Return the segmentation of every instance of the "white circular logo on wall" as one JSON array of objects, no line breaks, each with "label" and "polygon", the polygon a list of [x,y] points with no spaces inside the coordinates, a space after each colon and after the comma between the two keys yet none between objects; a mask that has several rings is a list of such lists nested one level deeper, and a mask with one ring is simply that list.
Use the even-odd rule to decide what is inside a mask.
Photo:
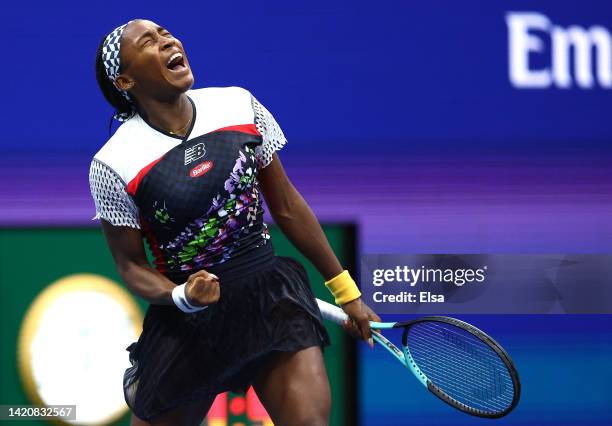
[{"label": "white circular logo on wall", "polygon": [[88,274],[79,274],[66,277],[48,286],[34,301],[25,316],[20,333],[18,347],[19,370],[27,393],[33,403],[45,405],[76,405],[76,421],[64,421],[68,424],[99,425],[111,423],[125,414],[127,409],[124,399],[122,382],[124,370],[130,366],[126,346],[137,340],[141,331],[142,313],[131,295],[114,281],[98,275]]}]

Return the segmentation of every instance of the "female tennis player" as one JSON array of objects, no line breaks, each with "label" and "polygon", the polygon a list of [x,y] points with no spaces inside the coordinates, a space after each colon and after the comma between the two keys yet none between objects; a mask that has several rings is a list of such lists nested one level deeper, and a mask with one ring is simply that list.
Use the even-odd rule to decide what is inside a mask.
[{"label": "female tennis player", "polygon": [[[262,196],[279,228],[324,276],[326,285],[352,321],[345,322],[345,329],[373,344],[368,320],[381,320],[362,300],[354,281],[337,260],[315,216],[286,175],[276,152],[287,142],[275,119],[248,90],[237,87],[191,89],[194,79],[182,43],[167,30],[148,20],[135,20],[122,25],[103,38],[96,57],[96,79],[105,98],[116,110],[114,117],[123,123],[93,158],[89,178],[97,214],[120,275],[132,292],[149,302],[140,339],[128,347],[131,366],[124,374],[124,392],[134,425],[199,425],[217,394],[226,391],[244,392],[252,384],[274,422],[280,425],[327,425],[331,396],[321,350],[330,342],[303,266],[292,258],[275,255],[263,216]],[[146,259],[143,236],[154,257],[154,267]]]}]

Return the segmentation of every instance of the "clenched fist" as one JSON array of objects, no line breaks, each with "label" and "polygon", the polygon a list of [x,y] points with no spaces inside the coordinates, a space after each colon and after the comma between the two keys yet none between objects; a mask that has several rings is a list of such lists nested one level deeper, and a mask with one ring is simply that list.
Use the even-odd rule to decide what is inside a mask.
[{"label": "clenched fist", "polygon": [[219,278],[215,275],[202,270],[201,270],[189,276],[185,288],[185,294],[190,305],[199,307],[209,305],[217,302],[220,297],[220,291]]}]

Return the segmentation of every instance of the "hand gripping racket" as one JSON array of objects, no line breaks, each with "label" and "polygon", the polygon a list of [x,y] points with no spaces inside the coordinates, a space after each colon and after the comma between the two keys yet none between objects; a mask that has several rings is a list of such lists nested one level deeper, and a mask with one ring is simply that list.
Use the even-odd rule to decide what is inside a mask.
[{"label": "hand gripping racket", "polygon": [[[517,370],[507,353],[501,346],[485,333],[468,323],[453,318],[438,316],[429,316],[405,322],[370,322],[373,338],[410,370],[423,385],[444,402],[464,412],[478,417],[493,418],[503,417],[515,408],[520,398],[520,383]],[[318,304],[324,318],[341,325],[348,317],[342,309],[329,303],[317,299]],[[403,329],[402,350],[385,338],[379,330],[392,329]]]}]

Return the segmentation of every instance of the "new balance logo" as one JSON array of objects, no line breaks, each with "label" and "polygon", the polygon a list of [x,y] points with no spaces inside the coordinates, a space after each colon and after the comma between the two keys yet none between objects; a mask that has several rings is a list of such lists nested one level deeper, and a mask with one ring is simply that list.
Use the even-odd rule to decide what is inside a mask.
[{"label": "new balance logo", "polygon": [[185,150],[185,160],[184,164],[187,165],[194,161],[199,159],[203,157],[206,152],[204,143],[198,143],[192,147]]}]

